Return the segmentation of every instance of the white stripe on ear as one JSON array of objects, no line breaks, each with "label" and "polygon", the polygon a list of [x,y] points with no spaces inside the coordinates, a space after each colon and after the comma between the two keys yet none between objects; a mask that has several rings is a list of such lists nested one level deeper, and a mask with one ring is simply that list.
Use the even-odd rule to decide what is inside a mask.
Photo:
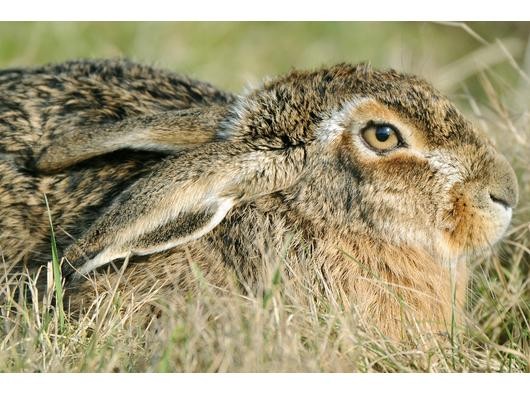
[{"label": "white stripe on ear", "polygon": [[77,274],[82,276],[115,259],[122,259],[129,255],[147,255],[161,252],[198,239],[214,229],[224,218],[228,212],[235,204],[234,200],[230,198],[220,198],[215,201],[217,208],[213,214],[206,223],[199,227],[192,233],[185,234],[181,237],[174,238],[158,244],[149,244],[144,247],[139,246],[131,248],[119,249],[114,246],[108,247],[93,258],[87,261],[77,270]]},{"label": "white stripe on ear", "polygon": [[147,255],[163,251],[198,239],[214,229],[224,218],[228,212],[234,205],[233,199],[227,198],[219,200],[217,209],[209,221],[204,225],[196,230],[196,231],[181,238],[171,240],[166,243],[152,246],[148,248],[134,248],[131,252],[135,255]]}]

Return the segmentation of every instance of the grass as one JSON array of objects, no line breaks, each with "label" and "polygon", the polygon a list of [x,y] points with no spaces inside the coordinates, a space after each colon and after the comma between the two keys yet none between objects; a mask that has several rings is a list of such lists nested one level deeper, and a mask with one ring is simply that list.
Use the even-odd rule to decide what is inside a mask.
[{"label": "grass", "polygon": [[65,316],[63,298],[62,273],[56,241],[52,218],[47,197],[44,194],[50,225],[50,243],[52,260],[51,263],[52,268],[51,273],[53,280],[48,282],[53,284],[53,290],[55,302],[55,308],[59,321],[59,329],[62,333],[65,328]]},{"label": "grass", "polygon": [[[242,295],[233,289],[220,290],[210,285],[197,268],[193,272],[199,286],[194,294],[173,294],[170,300],[158,301],[158,309],[147,322],[137,323],[137,311],[157,298],[157,282],[148,296],[121,292],[116,284],[109,284],[108,291],[99,295],[87,313],[74,318],[58,308],[62,293],[57,254],[50,269],[51,284],[43,303],[27,303],[20,293],[39,299],[37,287],[28,276],[22,284],[9,284],[5,273],[0,288],[0,371],[21,372],[219,372],[250,371],[467,372],[471,371],[530,372],[530,109],[529,94],[530,48],[528,24],[484,24],[468,25],[335,23],[329,24],[237,24],[225,23],[203,24],[47,24],[43,23],[0,24],[0,67],[90,56],[100,57],[125,55],[177,69],[237,91],[246,81],[285,71],[292,66],[310,67],[325,63],[371,59],[376,66],[392,66],[426,76],[447,93],[492,138],[514,166],[520,185],[520,202],[507,236],[490,255],[474,259],[464,325],[452,324],[450,342],[438,342],[418,336],[413,344],[389,341],[357,319],[355,308],[347,309],[333,291],[319,289],[317,273],[308,261],[305,272],[287,276],[288,258],[273,263],[267,288],[259,295]],[[120,281],[127,281],[125,271]]]}]

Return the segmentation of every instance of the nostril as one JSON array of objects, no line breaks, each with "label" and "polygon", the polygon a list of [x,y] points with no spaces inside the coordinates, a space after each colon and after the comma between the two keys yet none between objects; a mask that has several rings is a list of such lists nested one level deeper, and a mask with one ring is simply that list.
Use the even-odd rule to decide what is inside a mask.
[{"label": "nostril", "polygon": [[505,200],[494,195],[490,193],[489,195],[491,200],[495,203],[502,205],[505,209],[507,209],[511,207],[509,203]]},{"label": "nostril", "polygon": [[488,174],[482,174],[486,177],[483,179],[487,182],[487,186],[484,191],[489,194],[490,198],[493,203],[501,205],[506,209],[511,209],[517,206],[518,198],[518,187],[516,175],[512,168],[505,158],[498,154],[490,163],[490,168]]}]

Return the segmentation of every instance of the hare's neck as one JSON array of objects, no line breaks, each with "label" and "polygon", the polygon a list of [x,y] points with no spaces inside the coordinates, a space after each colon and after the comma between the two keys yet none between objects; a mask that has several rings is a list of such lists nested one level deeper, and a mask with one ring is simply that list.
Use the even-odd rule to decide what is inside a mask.
[{"label": "hare's neck", "polygon": [[409,323],[413,320],[415,325],[427,326],[438,332],[447,330],[460,314],[464,301],[467,282],[466,266],[463,259],[452,266],[437,261],[427,254],[409,247],[397,246],[376,242],[366,237],[358,235],[354,237],[342,238],[338,241],[330,237],[322,241],[321,248],[325,250],[328,257],[324,265],[331,283],[340,286],[359,313],[371,320],[391,336],[402,337],[404,319]]},{"label": "hare's neck", "polygon": [[[334,295],[342,295],[351,308],[390,336],[402,338],[403,327],[416,327],[420,324],[428,326],[435,331],[445,332],[451,325],[463,305],[467,280],[465,262],[461,261],[454,265],[434,259],[432,255],[418,249],[379,242],[364,234],[354,234],[346,236],[313,222],[305,222],[299,217],[292,215],[290,210],[281,211],[277,202],[262,199],[258,207],[247,206],[233,212],[214,233],[212,241],[219,245],[219,251],[235,251],[227,259],[238,273],[243,273],[244,280],[259,283],[259,279],[251,278],[263,268],[265,262],[285,262],[287,251],[290,264],[323,268],[328,289],[335,290]],[[234,238],[226,235],[236,235],[249,242],[240,244],[236,250],[230,243]],[[404,321],[414,321],[414,325],[404,325]]]}]

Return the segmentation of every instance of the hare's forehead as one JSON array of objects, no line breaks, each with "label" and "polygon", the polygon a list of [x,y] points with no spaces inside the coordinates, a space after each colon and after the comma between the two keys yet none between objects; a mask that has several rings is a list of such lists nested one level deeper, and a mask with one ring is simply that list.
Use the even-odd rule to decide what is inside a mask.
[{"label": "hare's forehead", "polygon": [[358,133],[364,129],[367,125],[374,124],[380,124],[391,125],[396,128],[411,145],[418,149],[426,149],[429,145],[428,136],[422,128],[409,120],[406,116],[377,100],[369,97],[354,96],[350,99],[329,113],[329,116],[324,119],[317,129],[316,135],[317,140],[324,142],[330,142],[343,133]]},{"label": "hare's forehead", "polygon": [[420,150],[428,151],[436,149],[450,149],[461,144],[482,146],[486,142],[484,137],[477,133],[473,128],[470,123],[465,120],[452,105],[445,103],[429,107],[424,103],[407,106],[404,102],[396,105],[388,105],[383,101],[372,97],[360,96],[352,96],[330,111],[317,128],[316,139],[322,141],[330,141],[342,133],[355,133],[360,131],[369,124],[388,124],[398,130],[409,147]]}]

